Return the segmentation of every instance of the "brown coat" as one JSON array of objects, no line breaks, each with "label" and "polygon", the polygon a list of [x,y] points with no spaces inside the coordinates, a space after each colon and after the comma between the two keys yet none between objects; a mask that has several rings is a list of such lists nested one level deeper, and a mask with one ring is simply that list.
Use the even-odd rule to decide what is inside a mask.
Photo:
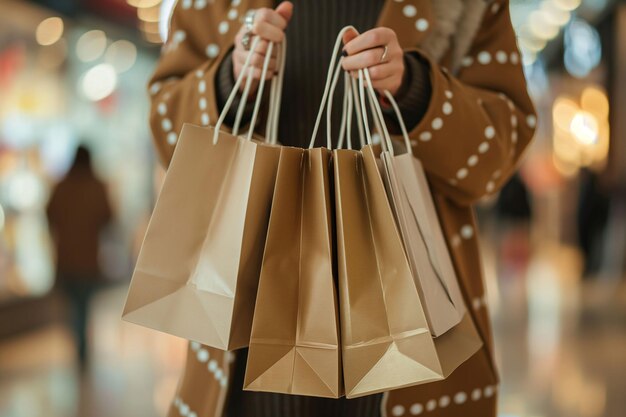
[{"label": "brown coat", "polygon": [[[444,381],[388,392],[383,401],[383,415],[396,416],[418,415],[480,417],[495,416],[498,379],[493,357],[491,329],[488,316],[476,228],[472,205],[480,199],[497,191],[511,175],[533,135],[536,122],[533,106],[528,96],[520,58],[510,20],[508,0],[386,0],[377,25],[395,29],[402,47],[421,54],[429,62],[432,91],[431,101],[425,117],[410,133],[416,155],[422,160],[432,185],[438,210],[471,315],[486,343],[482,349]],[[172,17],[170,37],[150,85],[152,101],[151,122],[155,143],[162,161],[166,166],[172,156],[177,134],[185,122],[206,125],[217,119],[218,111],[213,85],[217,68],[230,47],[240,24],[238,20],[250,8],[269,7],[273,2],[266,0],[235,0],[229,1],[179,0]],[[217,416],[222,414],[234,355],[191,342],[186,367],[170,415]]]}]

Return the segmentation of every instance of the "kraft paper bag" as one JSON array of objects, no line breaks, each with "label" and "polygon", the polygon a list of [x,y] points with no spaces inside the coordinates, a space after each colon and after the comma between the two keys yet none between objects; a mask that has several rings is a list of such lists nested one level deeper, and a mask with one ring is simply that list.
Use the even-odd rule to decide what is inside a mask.
[{"label": "kraft paper bag", "polygon": [[351,398],[442,379],[443,373],[405,254],[372,147],[366,145],[361,151],[335,150],[333,156],[335,175],[336,209],[340,307],[343,365],[346,397]]},{"label": "kraft paper bag", "polygon": [[255,309],[244,386],[244,390],[261,391],[336,398],[343,394],[337,298],[336,292],[331,194],[329,176],[330,150],[324,148],[306,149],[283,147],[281,152]]},{"label": "kraft paper bag", "polygon": [[394,155],[389,152],[382,152],[381,156],[385,180],[390,200],[420,297],[432,335],[437,337],[449,330],[461,321],[466,311],[457,278],[441,227],[423,167],[419,161],[409,153]]},{"label": "kraft paper bag", "polygon": [[124,320],[221,349],[234,349],[248,346],[258,280],[280,148],[261,144],[220,131],[218,140],[213,142],[214,128],[204,128],[187,124],[183,128],[162,188],[149,224],[132,279],[123,315]]}]

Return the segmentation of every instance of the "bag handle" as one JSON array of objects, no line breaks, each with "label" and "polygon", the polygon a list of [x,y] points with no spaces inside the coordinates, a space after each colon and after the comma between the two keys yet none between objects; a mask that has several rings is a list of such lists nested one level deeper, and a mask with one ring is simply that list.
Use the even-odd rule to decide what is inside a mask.
[{"label": "bag handle", "polygon": [[[250,62],[253,55],[259,44],[259,36],[254,36],[250,50],[243,65],[240,73],[215,125],[213,143],[216,144],[219,138],[220,129],[233,102],[247,72],[249,71],[244,89],[244,94],[249,93],[251,81],[251,73]],[[269,65],[274,42],[269,42],[262,69],[261,78],[258,88],[255,104],[246,139],[251,140],[262,99],[262,95],[265,83],[265,79]],[[236,118],[237,131],[241,117],[240,112],[245,103],[247,96],[242,99]]]},{"label": "bag handle", "polygon": [[266,124],[266,136],[268,143],[275,144],[277,143],[279,117],[281,106],[281,101],[284,82],[285,65],[286,61],[287,40],[285,36],[281,44],[278,44],[278,73],[271,84],[268,120]]},{"label": "bag handle", "polygon": [[[327,106],[326,106],[332,83],[336,84],[335,77],[336,79],[341,68],[340,64],[336,66],[337,57],[342,41],[343,35],[349,30],[357,30],[352,26],[347,26],[342,28],[337,37],[333,49],[331,59],[329,64],[325,86],[320,105],[316,119],[309,146],[310,149],[314,146],[322,115]],[[327,148],[331,148],[330,128],[327,124]],[[338,63],[341,64],[341,59]]]},{"label": "bag handle", "polygon": [[[364,114],[363,121],[366,127],[366,136],[368,144],[373,144],[368,124],[367,117],[365,110],[364,78],[367,82],[366,88],[369,94],[369,103],[373,108],[372,114],[377,124],[377,128],[381,134],[383,147],[393,156],[394,154],[391,137],[388,131],[377,95],[372,86],[371,78],[368,69],[359,70],[359,92],[361,109]],[[409,154],[413,155],[410,139],[398,105],[394,97],[389,91],[385,89],[384,94],[391,104],[400,126],[405,145]]]},{"label": "bag handle", "polygon": [[[271,82],[269,102],[269,108],[266,125],[265,139],[266,143],[277,144],[278,126],[278,122],[279,118],[284,78],[284,74],[286,55],[286,37],[282,43],[276,44],[277,52],[277,64],[278,70],[276,75]],[[237,135],[240,121],[244,113],[252,79],[252,73],[254,69],[251,66],[249,73],[239,106],[232,134]],[[267,80],[263,79],[259,82],[264,84]]]}]

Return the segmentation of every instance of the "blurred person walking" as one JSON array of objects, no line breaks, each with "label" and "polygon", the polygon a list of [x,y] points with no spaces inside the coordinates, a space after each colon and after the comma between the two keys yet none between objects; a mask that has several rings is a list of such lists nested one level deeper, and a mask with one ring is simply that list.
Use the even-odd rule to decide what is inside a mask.
[{"label": "blurred person walking", "polygon": [[[446,380],[348,400],[242,391],[247,349],[227,353],[192,341],[189,346],[187,362],[169,416],[236,417],[350,417],[419,415],[426,411],[436,416],[493,417],[497,414],[497,375],[479,253],[478,236],[472,205],[483,197],[498,191],[515,171],[518,161],[533,136],[536,120],[533,106],[528,96],[521,60],[510,18],[508,0],[297,0],[279,3],[268,0],[182,0],[177,2],[170,21],[169,37],[162,50],[161,59],[149,84],[152,106],[150,121],[158,154],[163,165],[168,167],[184,122],[205,126],[215,123],[245,59],[253,36],[260,36],[259,52],[252,57],[256,90],[267,43],[288,40],[288,48],[278,138],[283,145],[307,147],[322,94],[331,47],[340,28],[353,24],[362,34],[350,33],[344,37],[343,69],[351,71],[369,67],[373,86],[380,93],[387,89],[396,98],[414,146],[414,154],[421,160],[429,178],[437,209],[470,313],[486,344]],[[335,138],[341,122],[341,97],[337,95],[332,116]],[[381,99],[389,126],[397,124],[391,108]],[[270,61],[270,78],[276,70],[276,58]],[[235,114],[229,114],[226,120],[232,126]]]},{"label": "blurred person walking", "polygon": [[72,166],[66,176],[55,186],[47,207],[47,215],[51,234],[56,250],[56,279],[55,286],[65,295],[70,307],[70,322],[75,340],[79,364],[83,371],[88,364],[88,320],[89,304],[92,296],[104,279],[98,261],[100,233],[111,220],[112,214],[104,183],[94,173],[89,150],[81,145],[77,150]]}]

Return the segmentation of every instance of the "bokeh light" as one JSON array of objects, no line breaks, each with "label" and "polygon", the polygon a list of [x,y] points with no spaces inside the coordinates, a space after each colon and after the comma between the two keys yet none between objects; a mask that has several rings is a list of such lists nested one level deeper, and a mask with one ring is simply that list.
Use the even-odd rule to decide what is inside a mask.
[{"label": "bokeh light", "polygon": [[96,101],[102,100],[112,94],[116,87],[117,83],[117,77],[115,69],[111,64],[104,63],[96,66],[87,71],[81,81],[81,91],[89,100]]},{"label": "bokeh light", "polygon": [[62,19],[58,17],[51,17],[42,21],[38,26],[35,33],[37,42],[41,45],[45,46],[54,44],[62,37],[64,29],[64,24]]},{"label": "bokeh light", "polygon": [[100,30],[92,30],[83,34],[79,39],[76,46],[76,54],[79,59],[84,62],[91,62],[101,57],[105,50],[107,43],[107,39],[105,33]]},{"label": "bokeh light", "polygon": [[137,55],[137,48],[132,42],[125,40],[119,40],[112,43],[107,49],[104,56],[104,61],[112,65],[119,74],[129,70],[135,63]]}]

